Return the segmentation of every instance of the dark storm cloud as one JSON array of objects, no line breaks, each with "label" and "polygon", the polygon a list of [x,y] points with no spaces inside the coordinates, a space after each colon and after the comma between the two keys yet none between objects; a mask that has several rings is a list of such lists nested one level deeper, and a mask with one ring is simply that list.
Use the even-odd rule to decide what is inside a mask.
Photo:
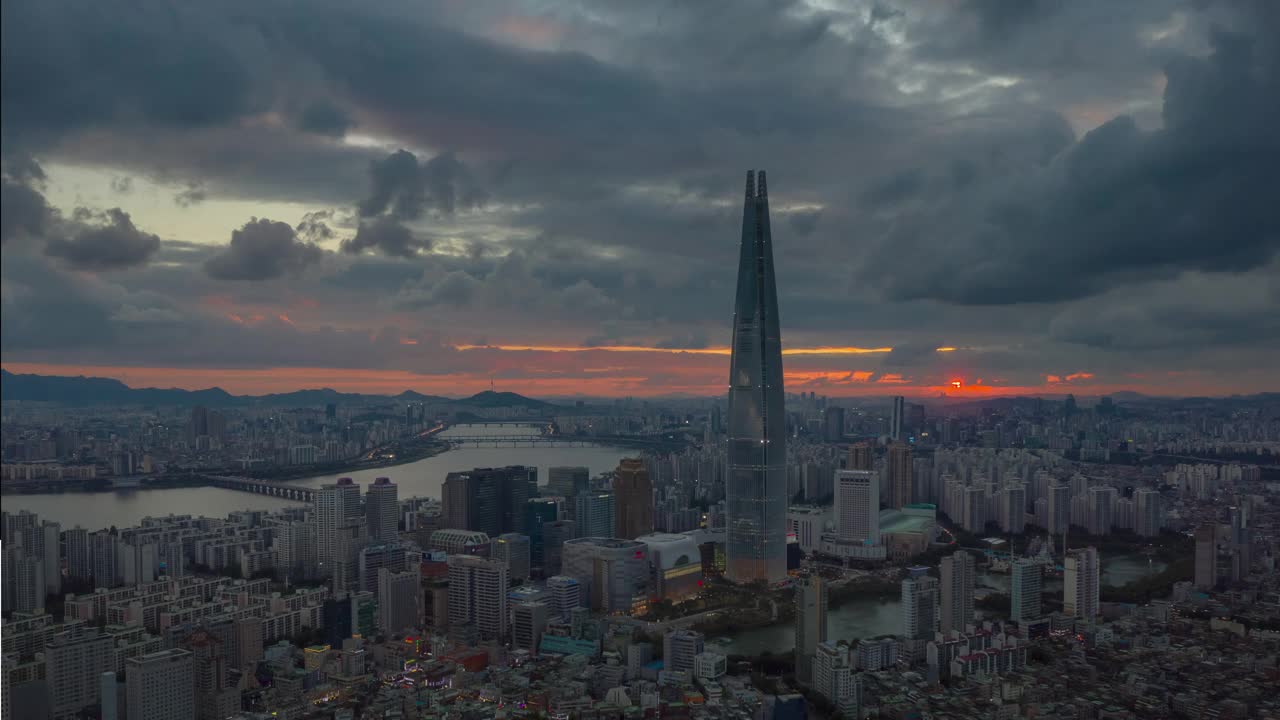
[{"label": "dark storm cloud", "polygon": [[0,241],[7,243],[14,237],[23,236],[38,236],[42,235],[52,213],[43,195],[28,184],[11,179],[5,176],[0,187]]},{"label": "dark storm cloud", "polygon": [[369,250],[374,250],[388,256],[406,258],[415,257],[431,247],[429,239],[418,235],[402,222],[390,215],[360,222],[356,235],[341,242],[341,251],[350,254],[359,254]]},{"label": "dark storm cloud", "polygon": [[348,130],[354,126],[354,122],[344,109],[329,101],[315,101],[307,106],[301,113],[298,119],[298,127],[301,131],[339,137],[343,136]]},{"label": "dark storm cloud", "polygon": [[294,228],[285,223],[255,218],[233,233],[228,247],[204,263],[204,269],[209,276],[221,280],[268,280],[295,273],[320,260],[324,252],[316,245],[299,238]]},{"label": "dark storm cloud", "polygon": [[174,195],[174,202],[181,207],[190,207],[206,200],[208,196],[206,188],[201,183],[194,182],[186,184],[188,186]]},{"label": "dark storm cloud", "polygon": [[63,260],[72,268],[86,270],[115,270],[144,263],[160,248],[160,240],[157,235],[140,230],[135,226],[129,214],[116,207],[100,213],[80,208],[73,215],[70,223],[66,223],[59,235],[49,238],[45,247],[45,254]]},{"label": "dark storm cloud", "polygon": [[452,214],[460,205],[469,209],[484,202],[485,192],[475,184],[468,169],[451,153],[442,153],[421,164],[414,154],[401,149],[381,161],[372,163],[370,168],[371,194],[357,205],[361,217],[373,217],[386,213],[399,220],[419,219],[429,210],[446,214]]},{"label": "dark storm cloud", "polygon": [[[1280,153],[1280,56],[1271,40],[1223,32],[1214,37],[1214,54],[1202,59],[1185,58],[1169,67],[1162,130],[1144,132],[1125,116],[1098,127],[1042,169],[988,181],[969,193],[958,193],[941,210],[905,217],[884,239],[869,267],[894,267],[895,273],[871,272],[894,298],[932,298],[966,305],[1060,301],[1093,295],[1116,283],[1166,275],[1176,270],[1239,271],[1265,264],[1280,247],[1280,218],[1270,197]],[[891,263],[889,257],[910,259],[908,263]],[[1280,33],[1280,23],[1267,27]]]}]

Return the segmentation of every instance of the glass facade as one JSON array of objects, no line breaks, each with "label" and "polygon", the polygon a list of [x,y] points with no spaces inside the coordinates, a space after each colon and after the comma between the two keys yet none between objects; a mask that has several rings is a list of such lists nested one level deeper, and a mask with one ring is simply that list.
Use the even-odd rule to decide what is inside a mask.
[{"label": "glass facade", "polygon": [[727,577],[735,582],[778,581],[786,577],[786,468],[784,392],[779,324],[765,173],[748,172],[747,178],[734,323],[729,394],[727,495],[728,505]]}]

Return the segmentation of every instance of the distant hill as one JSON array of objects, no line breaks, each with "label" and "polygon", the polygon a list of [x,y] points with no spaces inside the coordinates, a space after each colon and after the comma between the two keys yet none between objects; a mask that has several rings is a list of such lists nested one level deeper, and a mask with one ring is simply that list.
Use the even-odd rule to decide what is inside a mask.
[{"label": "distant hill", "polygon": [[115,379],[79,376],[47,376],[32,374],[16,374],[0,369],[0,397],[5,401],[45,402],[75,406],[109,405],[186,406],[203,405],[209,407],[257,405],[302,407],[329,404],[383,402],[408,403],[447,403],[476,408],[516,407],[553,408],[554,404],[509,392],[484,391],[468,398],[456,399],[424,394],[408,390],[394,396],[346,393],[327,388],[303,390],[257,396],[231,394],[220,388],[196,390],[148,388],[132,388]]}]

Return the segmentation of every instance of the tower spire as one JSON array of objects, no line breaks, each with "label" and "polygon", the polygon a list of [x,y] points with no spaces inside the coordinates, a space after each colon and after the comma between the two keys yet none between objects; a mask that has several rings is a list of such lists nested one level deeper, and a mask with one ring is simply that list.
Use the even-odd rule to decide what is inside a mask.
[{"label": "tower spire", "polygon": [[755,198],[756,194],[755,187],[755,170],[747,170],[745,197],[750,200]]}]

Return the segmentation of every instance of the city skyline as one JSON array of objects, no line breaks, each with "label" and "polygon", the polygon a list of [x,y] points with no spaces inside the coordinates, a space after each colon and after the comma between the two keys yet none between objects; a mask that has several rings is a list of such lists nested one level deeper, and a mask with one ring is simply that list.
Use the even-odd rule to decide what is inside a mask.
[{"label": "city skyline", "polygon": [[[1277,100],[1275,47],[1264,41],[1277,19],[1267,4],[1147,0],[1118,17],[1095,2],[1013,9],[959,2],[932,13],[910,3],[733,3],[712,8],[609,8],[587,13],[574,5],[386,4],[356,9],[320,1],[300,23],[291,9],[182,8],[164,12],[70,14],[65,8],[10,2],[5,11],[3,366],[14,372],[127,378],[132,386],[222,387],[256,394],[322,386],[463,395],[497,385],[529,395],[711,395],[724,386],[738,178],[747,165],[764,165],[787,192],[772,207],[788,253],[776,259],[780,301],[789,311],[787,387],[831,396],[1109,394],[1123,390],[1177,396],[1245,394],[1278,388],[1276,219],[1252,193],[1266,184]],[[181,83],[137,75],[146,47],[190,61]],[[77,54],[29,40],[57,26]]]}]

